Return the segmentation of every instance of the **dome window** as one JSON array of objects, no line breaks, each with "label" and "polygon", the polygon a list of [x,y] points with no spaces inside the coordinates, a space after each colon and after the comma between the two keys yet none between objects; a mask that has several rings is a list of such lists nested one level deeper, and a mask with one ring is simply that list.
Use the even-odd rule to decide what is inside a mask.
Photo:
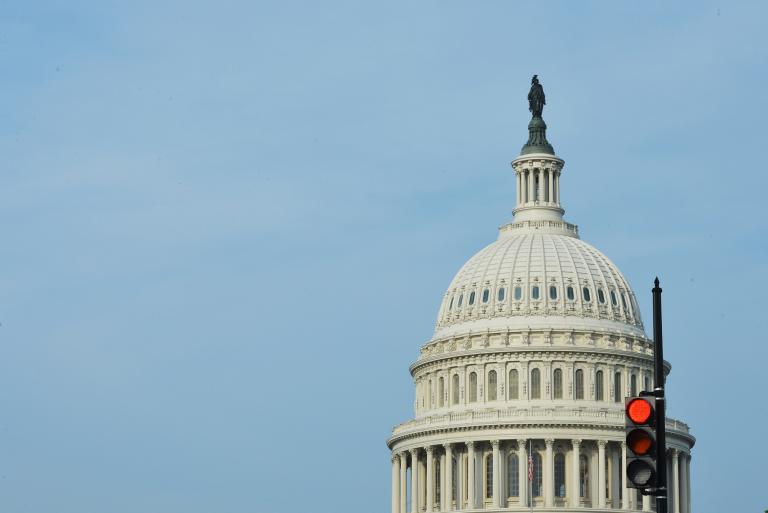
[{"label": "dome window", "polygon": [[522,289],[520,286],[516,286],[514,289],[514,299],[518,301],[521,300],[522,296]]},{"label": "dome window", "polygon": [[556,300],[557,298],[557,287],[553,285],[549,287],[549,296],[551,300]]},{"label": "dome window", "polygon": [[473,305],[475,301],[475,293],[474,291],[470,293],[468,304],[471,305]]},{"label": "dome window", "polygon": [[575,298],[574,290],[572,286],[568,286],[566,291],[567,297],[569,300],[573,301]]},{"label": "dome window", "polygon": [[497,295],[498,301],[503,302],[505,298],[505,288],[503,287],[498,290],[498,294]]},{"label": "dome window", "polygon": [[606,300],[603,289],[599,288],[598,291],[598,299],[601,304],[605,304]]},{"label": "dome window", "polygon": [[484,289],[482,295],[482,301],[483,303],[487,303],[489,299],[489,291],[488,289]]},{"label": "dome window", "polygon": [[451,297],[448,308],[449,311],[452,310],[454,299],[455,298]]},{"label": "dome window", "polygon": [[612,289],[610,292],[611,302],[613,306],[617,306],[617,300],[615,292]]},{"label": "dome window", "polygon": [[457,305],[458,308],[460,308],[462,307],[463,299],[463,295],[462,293],[459,297]]},{"label": "dome window", "polygon": [[533,286],[531,291],[532,297],[532,299],[537,300],[540,298],[540,291],[539,286]]},{"label": "dome window", "polygon": [[621,297],[623,308],[626,312],[628,310],[627,308],[627,304],[625,295],[622,292]]},{"label": "dome window", "polygon": [[[587,287],[583,287],[583,299],[585,302],[589,302],[591,301],[591,297],[589,288]],[[461,297],[460,300],[461,302]]]}]

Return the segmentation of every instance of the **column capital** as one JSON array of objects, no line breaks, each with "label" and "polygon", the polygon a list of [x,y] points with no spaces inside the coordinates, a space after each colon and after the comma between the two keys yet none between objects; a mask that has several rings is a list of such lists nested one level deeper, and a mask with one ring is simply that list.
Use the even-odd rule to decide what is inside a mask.
[{"label": "column capital", "polygon": [[400,463],[400,454],[396,453],[393,452],[391,456],[391,461],[393,464],[396,463]]},{"label": "column capital", "polygon": [[408,455],[407,451],[403,451],[397,454],[403,463],[407,461],[407,457]]},{"label": "column capital", "polygon": [[490,442],[493,449],[496,450],[499,448],[500,444],[500,440],[491,440]]},{"label": "column capital", "polygon": [[412,448],[414,449],[410,449],[409,451],[412,456],[412,457],[417,458],[419,453],[419,449],[417,448]]},{"label": "column capital", "polygon": [[579,447],[582,442],[582,440],[580,439],[572,439],[572,443],[574,447]]},{"label": "column capital", "polygon": [[453,444],[449,443],[445,443],[447,444],[443,444],[443,447],[446,452],[447,453],[451,453],[453,448]]},{"label": "column capital", "polygon": [[678,449],[674,448],[670,448],[670,452],[673,457],[677,457],[678,456],[680,452]]},{"label": "column capital", "polygon": [[468,450],[473,451],[474,449],[475,442],[473,441],[469,441],[465,442],[468,449]]},{"label": "column capital", "polygon": [[607,444],[607,441],[605,440],[598,440],[597,443],[598,443],[598,447],[604,449]]},{"label": "column capital", "polygon": [[553,445],[555,440],[552,438],[547,438],[546,440],[545,438],[545,443],[547,447],[547,448],[551,448]]},{"label": "column capital", "polygon": [[626,450],[627,446],[627,444],[625,440],[621,442],[621,444],[622,450]]},{"label": "column capital", "polygon": [[525,447],[527,447],[527,444],[528,440],[523,438],[517,440],[518,448],[519,449]]},{"label": "column capital", "polygon": [[432,455],[432,454],[434,450],[434,446],[430,446],[432,445],[428,446],[427,446],[424,448],[426,452],[428,455]]}]

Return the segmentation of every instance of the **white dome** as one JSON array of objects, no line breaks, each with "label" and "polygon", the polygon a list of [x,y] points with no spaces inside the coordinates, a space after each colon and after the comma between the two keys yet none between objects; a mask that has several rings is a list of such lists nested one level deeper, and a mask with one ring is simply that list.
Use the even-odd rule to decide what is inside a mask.
[{"label": "white dome", "polygon": [[508,225],[502,228],[500,239],[480,251],[467,261],[453,279],[445,294],[438,316],[435,339],[460,333],[505,329],[514,330],[545,327],[556,329],[565,327],[620,332],[644,337],[643,326],[632,290],[621,272],[608,258],[595,248],[563,230],[540,231],[533,227]]}]

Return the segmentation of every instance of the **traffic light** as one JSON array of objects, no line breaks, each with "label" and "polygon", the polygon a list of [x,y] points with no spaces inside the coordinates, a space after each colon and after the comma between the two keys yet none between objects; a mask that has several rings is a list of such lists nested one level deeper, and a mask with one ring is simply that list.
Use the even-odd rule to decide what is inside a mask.
[{"label": "traffic light", "polygon": [[625,404],[626,422],[625,426],[627,450],[627,464],[626,473],[629,487],[643,489],[655,487],[657,474],[655,458],[657,446],[655,425],[656,421],[655,397],[627,397]]}]

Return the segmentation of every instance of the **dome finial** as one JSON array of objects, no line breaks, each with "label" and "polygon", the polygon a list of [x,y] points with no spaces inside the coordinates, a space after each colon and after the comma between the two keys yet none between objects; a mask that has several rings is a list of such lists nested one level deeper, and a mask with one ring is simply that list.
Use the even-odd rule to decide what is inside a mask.
[{"label": "dome finial", "polygon": [[543,109],[546,103],[544,90],[538,79],[538,75],[533,75],[531,82],[531,87],[528,96],[529,110],[533,115],[528,127],[529,131],[529,137],[528,141],[521,150],[521,155],[533,153],[545,153],[554,155],[554,150],[552,146],[546,139],[546,125],[542,117]]}]

